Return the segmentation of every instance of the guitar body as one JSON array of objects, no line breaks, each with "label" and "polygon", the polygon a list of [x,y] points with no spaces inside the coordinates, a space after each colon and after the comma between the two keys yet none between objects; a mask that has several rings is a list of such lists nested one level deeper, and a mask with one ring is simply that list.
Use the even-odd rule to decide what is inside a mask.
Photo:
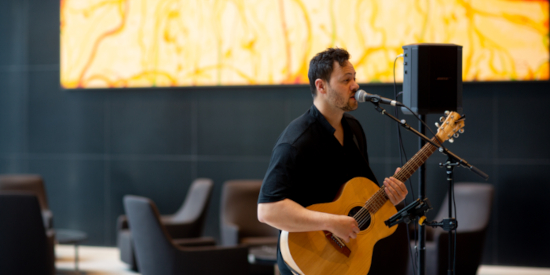
[{"label": "guitar body", "polygon": [[[349,257],[334,247],[323,231],[303,232],[282,232],[280,242],[281,253],[285,262],[295,273],[302,274],[367,274],[371,265],[373,249],[376,242],[394,233],[397,227],[388,228],[383,222],[398,212],[390,201],[386,200],[376,213],[370,213],[370,225],[357,234],[357,239],[351,239],[349,243],[345,243],[350,252]],[[306,209],[327,213],[346,215],[358,207],[362,207],[380,188],[368,178],[356,177],[346,183],[340,196],[334,202],[311,205]]]}]

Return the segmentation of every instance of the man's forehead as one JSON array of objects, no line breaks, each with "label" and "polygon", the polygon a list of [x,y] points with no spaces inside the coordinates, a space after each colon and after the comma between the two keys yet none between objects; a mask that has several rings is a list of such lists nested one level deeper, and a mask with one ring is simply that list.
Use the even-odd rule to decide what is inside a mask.
[{"label": "man's forehead", "polygon": [[334,61],[335,63],[334,65],[335,71],[341,72],[339,73],[343,74],[355,74],[355,71],[353,66],[348,60],[344,62],[343,66],[340,66],[339,62],[335,61]]}]

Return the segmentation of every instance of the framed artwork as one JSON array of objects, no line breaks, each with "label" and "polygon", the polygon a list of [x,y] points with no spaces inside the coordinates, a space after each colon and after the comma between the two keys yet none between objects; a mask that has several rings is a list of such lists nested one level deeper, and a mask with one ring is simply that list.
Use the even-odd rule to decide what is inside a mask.
[{"label": "framed artwork", "polygon": [[[60,4],[61,58],[60,84],[67,89],[92,88],[207,86],[307,84],[308,62],[315,54],[329,47],[340,47],[349,50],[359,83],[392,83],[394,58],[403,52],[402,45],[417,43],[451,43],[463,46],[463,81],[528,81],[549,79],[549,11],[548,0],[419,0],[155,0],[62,0]],[[396,80],[402,81],[402,62],[397,61]]]}]

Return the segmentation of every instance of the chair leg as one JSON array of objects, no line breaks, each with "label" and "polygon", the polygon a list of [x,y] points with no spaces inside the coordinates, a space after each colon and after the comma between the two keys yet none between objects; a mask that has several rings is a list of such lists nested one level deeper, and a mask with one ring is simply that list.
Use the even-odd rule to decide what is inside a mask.
[{"label": "chair leg", "polygon": [[137,263],[137,259],[136,259],[134,250],[132,248],[132,254],[131,269],[132,271],[139,272],[138,266]]}]

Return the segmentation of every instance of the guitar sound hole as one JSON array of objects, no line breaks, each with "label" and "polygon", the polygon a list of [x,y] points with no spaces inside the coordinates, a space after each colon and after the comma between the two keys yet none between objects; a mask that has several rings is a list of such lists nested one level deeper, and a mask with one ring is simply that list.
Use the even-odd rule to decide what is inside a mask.
[{"label": "guitar sound hole", "polygon": [[368,228],[370,224],[371,220],[370,218],[370,214],[367,210],[362,207],[361,208],[360,206],[352,208],[348,214],[348,216],[353,217],[362,209],[363,209],[362,213],[357,216],[359,217],[356,217],[357,222],[358,221],[361,232],[362,231]]}]

